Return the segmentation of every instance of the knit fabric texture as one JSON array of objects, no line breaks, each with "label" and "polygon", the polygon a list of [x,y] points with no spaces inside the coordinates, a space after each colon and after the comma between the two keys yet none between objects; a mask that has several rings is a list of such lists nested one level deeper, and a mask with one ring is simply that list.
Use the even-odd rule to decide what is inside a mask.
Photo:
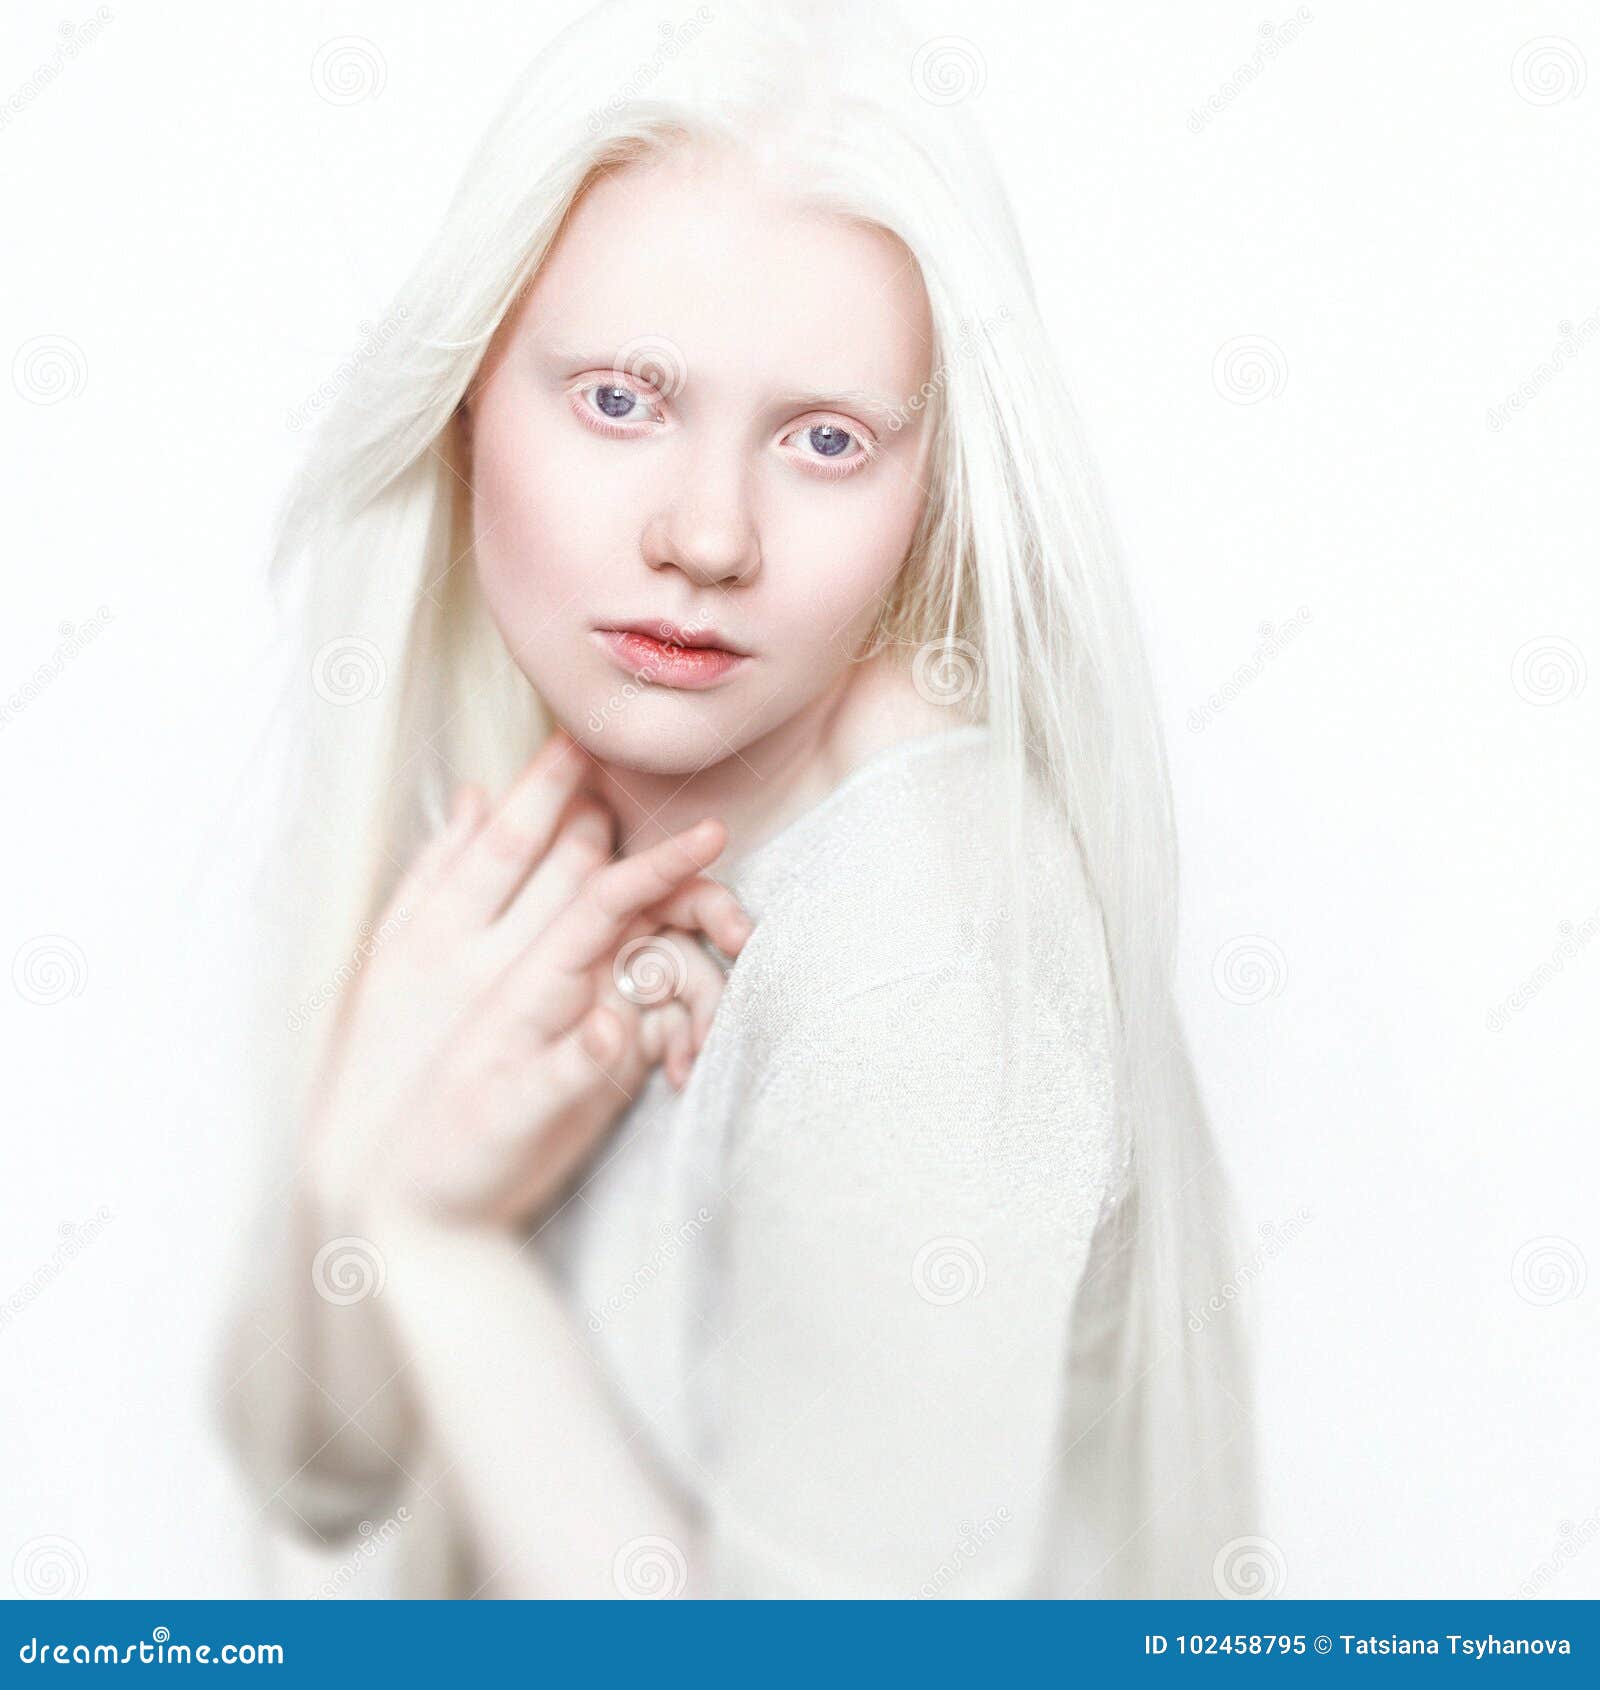
[{"label": "knit fabric texture", "polygon": [[[978,893],[999,870],[985,843],[987,728],[970,725],[897,743],[869,758],[816,806],[721,873],[757,926],[726,980],[715,1020],[683,1093],[655,1072],[580,1186],[532,1239],[569,1301],[575,1331],[609,1384],[625,1436],[701,1517],[699,1589],[732,1597],[1067,1596],[1061,1582],[1094,1569],[1088,1529],[1075,1545],[1063,1459],[1073,1331],[1114,1323],[1121,1280],[1091,1253],[1097,1230],[1127,1190],[1131,1160],[1113,1111],[1107,966],[1102,931],[1066,824],[1039,799],[1025,817],[1033,974],[1025,1003],[1000,965],[999,918],[977,919]],[[1024,1091],[1006,1085],[1002,1035],[1023,1031],[1036,1058]]]}]

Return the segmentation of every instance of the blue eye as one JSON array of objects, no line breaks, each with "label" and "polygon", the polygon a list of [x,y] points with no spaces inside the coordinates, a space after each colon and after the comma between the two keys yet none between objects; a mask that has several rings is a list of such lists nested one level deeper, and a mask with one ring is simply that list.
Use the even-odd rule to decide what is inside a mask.
[{"label": "blue eye", "polygon": [[853,437],[848,432],[833,425],[817,425],[808,430],[806,438],[818,454],[825,457],[834,457],[846,451]]},{"label": "blue eye", "polygon": [[801,427],[786,437],[784,443],[800,458],[812,465],[812,473],[834,478],[851,474],[869,465],[879,453],[875,443],[837,423],[828,422]]},{"label": "blue eye", "polygon": [[603,414],[612,419],[623,419],[630,415],[639,403],[638,397],[623,387],[603,385],[594,390],[594,403]]}]

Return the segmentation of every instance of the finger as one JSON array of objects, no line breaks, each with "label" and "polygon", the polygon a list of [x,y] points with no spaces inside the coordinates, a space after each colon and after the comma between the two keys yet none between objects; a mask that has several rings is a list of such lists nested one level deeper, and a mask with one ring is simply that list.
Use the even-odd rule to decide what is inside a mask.
[{"label": "finger", "polygon": [[514,1184],[501,1198],[505,1219],[518,1219],[530,1209],[544,1208],[597,1149],[621,1112],[631,1101],[642,1073],[637,1028],[627,1028],[620,1017],[606,1007],[596,1007],[540,1055],[537,1074],[541,1115],[550,1123],[524,1181]]},{"label": "finger", "polygon": [[464,921],[486,926],[500,911],[549,848],[566,805],[584,777],[586,755],[564,731],[556,729],[452,863],[439,888]]},{"label": "finger", "polygon": [[445,822],[420,849],[398,883],[390,907],[413,905],[434,888],[467,841],[482,815],[486,797],[479,786],[468,784],[456,788]]},{"label": "finger", "polygon": [[691,1059],[701,1048],[721,998],[725,981],[723,970],[693,934],[670,928],[663,936],[680,946],[685,959],[683,982],[676,994],[677,1001],[686,1008],[689,1024],[689,1054]]},{"label": "finger", "polygon": [[610,860],[615,841],[615,816],[607,806],[580,794],[571,800],[553,844],[498,918],[508,958],[538,939],[560,911],[572,901],[589,878]]},{"label": "finger", "polygon": [[663,927],[671,926],[703,932],[730,959],[738,954],[753,930],[753,923],[731,890],[707,876],[697,876],[645,912]]},{"label": "finger", "polygon": [[615,848],[617,825],[615,813],[607,803],[580,791],[569,802],[560,819],[560,835],[575,834],[600,846],[605,851],[607,861]]},{"label": "finger", "polygon": [[624,931],[615,950],[583,971],[565,971],[539,959],[539,945],[523,948],[502,971],[492,991],[495,1011],[517,1020],[529,1042],[541,1046],[569,1032],[597,1005],[608,1005],[634,1035],[643,1009],[671,997],[683,976],[684,966],[673,950],[659,945],[652,951],[638,942],[657,934],[653,925],[637,917]]},{"label": "finger", "polygon": [[661,1062],[666,1053],[670,1019],[660,1007],[645,1011],[641,1016],[639,1026],[639,1050],[641,1059],[652,1068]]},{"label": "finger", "polygon": [[652,1065],[660,1063],[674,1089],[682,1089],[692,1062],[690,1047],[691,1029],[687,1010],[676,1000],[669,1000],[649,1010],[643,1018],[641,1033],[643,1055]]},{"label": "finger", "polygon": [[726,827],[720,822],[709,818],[682,833],[670,837],[633,856],[614,862],[594,874],[529,954],[531,967],[575,972],[587,969],[614,946],[627,923],[653,904],[663,901],[717,857],[726,843]]},{"label": "finger", "polygon": [[611,959],[609,988],[641,1011],[664,1005],[676,998],[685,988],[690,977],[692,953],[700,950],[691,936],[656,932],[644,927],[639,931],[631,931]]},{"label": "finger", "polygon": [[552,1111],[570,1107],[591,1093],[599,1085],[615,1085],[629,1058],[628,1041],[638,1033],[628,1028],[621,1017],[607,1005],[598,1005],[579,1020],[575,1026],[549,1045],[539,1059],[543,1090]]},{"label": "finger", "polygon": [[673,1006],[676,1012],[670,1019],[667,1053],[664,1064],[670,1082],[681,1091],[687,1083],[693,1061],[691,1045],[692,1033],[689,1013],[681,1002]]}]

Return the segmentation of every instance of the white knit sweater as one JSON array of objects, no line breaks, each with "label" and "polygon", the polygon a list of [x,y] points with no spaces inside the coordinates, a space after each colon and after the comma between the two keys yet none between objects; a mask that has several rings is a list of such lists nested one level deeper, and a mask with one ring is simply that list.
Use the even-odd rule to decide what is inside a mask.
[{"label": "white knit sweater", "polygon": [[[970,726],[900,742],[870,757],[818,804],[718,875],[737,892],[756,929],[730,972],[712,1029],[681,1095],[657,1070],[575,1191],[530,1239],[569,1303],[574,1332],[609,1385],[623,1435],[702,1520],[696,1588],[727,1596],[1085,1595],[1123,1533],[1115,1507],[1090,1518],[1092,1424],[1126,1284],[1105,1247],[1131,1164],[1112,1109],[1107,965],[1101,928],[1067,827],[1040,799],[1026,815],[1033,992],[1021,1003],[999,961],[995,924],[975,920],[975,891],[996,874],[984,825],[988,729]],[[432,1498],[395,1543],[397,1595],[467,1595],[475,1575]],[[675,1546],[645,1546],[617,1564],[623,1582],[674,1578]],[[1009,1028],[1040,1057],[1024,1091],[1001,1072],[1002,1036]],[[348,1521],[381,1519],[403,1494],[348,1496]]]},{"label": "white knit sweater", "polygon": [[[1041,805],[1028,817],[1035,974],[1030,1005],[1010,1001],[973,894],[995,867],[984,854],[986,728],[968,727],[900,742],[868,759],[824,800],[722,874],[755,922],[686,1089],[678,1095],[657,1072],[580,1190],[535,1239],[569,1297],[576,1325],[641,1447],[706,1515],[710,1589],[729,1597],[1044,1594],[1065,1574],[1051,1564],[1059,1508],[1069,1324],[1097,1222],[1126,1185],[1128,1152],[1113,1131],[1104,945],[1069,835]],[[1046,1057],[1028,1092],[1001,1102],[1000,1033],[1025,1021]]]}]

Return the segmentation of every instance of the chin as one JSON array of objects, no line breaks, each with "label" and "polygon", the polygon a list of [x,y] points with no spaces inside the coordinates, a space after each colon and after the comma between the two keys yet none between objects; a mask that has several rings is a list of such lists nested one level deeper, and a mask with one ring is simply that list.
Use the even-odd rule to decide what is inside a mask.
[{"label": "chin", "polygon": [[624,682],[610,692],[590,700],[569,719],[558,713],[558,719],[591,756],[606,764],[644,774],[690,776],[732,755],[737,746],[712,725],[713,713],[702,698],[687,705],[666,689],[641,687]]}]

